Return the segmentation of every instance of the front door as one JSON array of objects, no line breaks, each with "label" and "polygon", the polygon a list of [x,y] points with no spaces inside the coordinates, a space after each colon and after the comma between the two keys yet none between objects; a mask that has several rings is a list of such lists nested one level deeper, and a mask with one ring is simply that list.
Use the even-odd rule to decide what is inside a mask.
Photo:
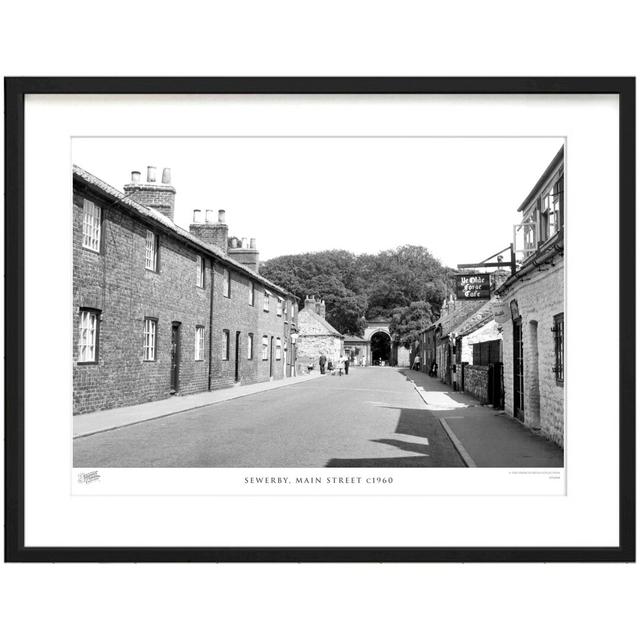
[{"label": "front door", "polygon": [[236,331],[235,350],[235,381],[236,383],[240,381],[239,358],[240,360],[240,331]]},{"label": "front door", "polygon": [[522,329],[522,322],[520,317],[513,322],[513,338],[514,356],[513,354],[514,370],[513,374],[514,380],[514,416],[518,419],[524,421],[524,371],[523,352]]},{"label": "front door", "polygon": [[171,378],[170,383],[171,389],[171,393],[176,393],[179,389],[179,373],[180,351],[180,322],[172,322],[171,341]]},{"label": "front door", "polygon": [[273,378],[273,346],[274,340],[273,335],[270,339],[270,344],[269,361],[270,365],[269,370],[269,375],[270,379]]}]

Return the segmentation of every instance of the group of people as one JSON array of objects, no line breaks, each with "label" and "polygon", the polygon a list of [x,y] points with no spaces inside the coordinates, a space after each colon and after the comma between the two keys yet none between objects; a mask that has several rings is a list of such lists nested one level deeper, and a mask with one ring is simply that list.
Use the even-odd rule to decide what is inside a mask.
[{"label": "group of people", "polygon": [[323,354],[319,357],[320,374],[325,375],[325,370],[329,373],[333,375],[337,372],[340,375],[348,375],[349,373],[350,360],[345,356],[340,356],[335,365],[332,360],[328,360],[326,356]]},{"label": "group of people", "polygon": [[[437,377],[437,364],[435,360],[433,360],[431,365],[427,374],[431,377]],[[413,362],[412,369],[419,371],[421,370],[421,359],[419,355],[416,355]]]}]

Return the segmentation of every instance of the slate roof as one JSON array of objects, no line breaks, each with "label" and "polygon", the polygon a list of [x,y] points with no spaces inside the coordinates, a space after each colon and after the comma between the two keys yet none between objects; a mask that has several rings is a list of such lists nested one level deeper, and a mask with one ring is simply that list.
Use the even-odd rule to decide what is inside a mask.
[{"label": "slate roof", "polygon": [[168,232],[177,236],[213,257],[226,264],[282,294],[297,298],[292,294],[244,265],[231,258],[219,247],[204,242],[186,230],[176,224],[169,218],[155,209],[139,203],[118,190],[77,165],[73,165],[73,175],[83,182],[100,191],[106,195],[117,200],[117,204],[122,205],[142,217],[152,220],[163,227]]},{"label": "slate roof", "polygon": [[326,319],[314,311],[306,307],[299,311],[298,318],[298,324],[299,328],[302,323],[300,316],[306,313],[309,317],[326,330],[327,334],[304,334],[301,328],[300,329],[300,335],[333,335],[342,338],[342,334],[337,331]]},{"label": "slate roof", "polygon": [[482,327],[493,319],[493,310],[492,306],[493,300],[489,300],[477,311],[461,323],[455,330],[459,337],[462,337],[471,333]]},{"label": "slate roof", "polygon": [[345,335],[344,338],[345,343],[366,343],[369,341],[363,337],[351,335]]}]

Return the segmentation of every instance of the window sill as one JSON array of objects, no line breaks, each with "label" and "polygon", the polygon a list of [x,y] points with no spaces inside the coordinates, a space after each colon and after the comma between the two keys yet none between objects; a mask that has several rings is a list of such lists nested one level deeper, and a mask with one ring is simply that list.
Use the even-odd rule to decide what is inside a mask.
[{"label": "window sill", "polygon": [[83,250],[85,250],[89,252],[94,254],[99,255],[101,254],[101,251],[82,245]]},{"label": "window sill", "polygon": [[97,361],[76,361],[76,364],[82,366],[93,365],[97,365],[100,363]]}]

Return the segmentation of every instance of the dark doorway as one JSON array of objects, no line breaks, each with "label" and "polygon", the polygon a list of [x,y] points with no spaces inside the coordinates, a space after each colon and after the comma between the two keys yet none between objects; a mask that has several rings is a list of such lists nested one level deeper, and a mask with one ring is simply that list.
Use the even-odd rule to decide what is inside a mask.
[{"label": "dark doorway", "polygon": [[514,380],[514,416],[518,419],[524,421],[524,372],[522,332],[522,322],[520,317],[513,322],[513,338],[514,356],[513,354],[514,370],[513,374]]},{"label": "dark doorway", "polygon": [[273,349],[274,339],[273,335],[270,339],[269,364],[269,377],[272,378],[273,376]]},{"label": "dark doorway", "polygon": [[382,361],[385,365],[389,364],[391,353],[391,343],[390,336],[383,332],[376,332],[371,338],[372,365],[379,365]]},{"label": "dark doorway", "polygon": [[171,393],[177,393],[179,390],[179,374],[180,352],[180,322],[172,322],[171,339],[171,362],[170,379]]},{"label": "dark doorway", "polygon": [[503,364],[500,362],[495,362],[490,364],[489,363],[488,382],[488,402],[493,405],[494,408],[500,409],[504,408],[503,370]]},{"label": "dark doorway", "polygon": [[235,381],[236,383],[240,381],[239,361],[240,357],[240,336],[241,332],[236,330],[235,351]]}]

